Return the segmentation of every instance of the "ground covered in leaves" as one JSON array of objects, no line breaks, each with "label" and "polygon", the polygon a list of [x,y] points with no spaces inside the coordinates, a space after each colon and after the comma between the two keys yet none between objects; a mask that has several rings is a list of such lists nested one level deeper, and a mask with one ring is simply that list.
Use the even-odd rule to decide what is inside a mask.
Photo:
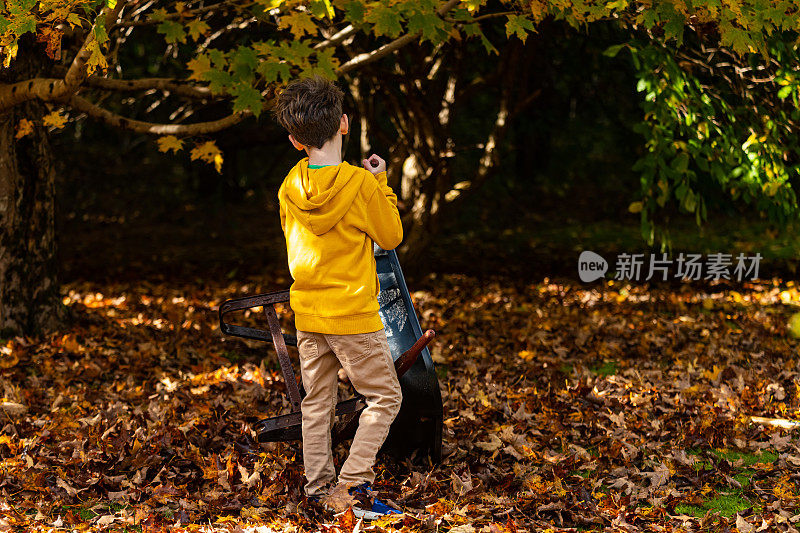
[{"label": "ground covered in leaves", "polygon": [[[265,277],[224,285],[197,279],[183,285],[158,282],[68,283],[63,297],[74,318],[63,330],[43,339],[5,338],[0,347],[0,393],[4,397],[0,438],[0,530],[235,531],[429,531],[459,533],[503,533],[549,531],[796,531],[800,517],[800,428],[790,421],[800,419],[797,341],[788,335],[785,324],[800,303],[797,286],[778,280],[742,285],[579,284],[568,280],[542,280],[528,284],[451,274],[430,276],[413,294],[423,327],[437,330],[433,353],[441,383],[445,411],[444,458],[441,465],[382,457],[376,487],[407,511],[405,519],[368,524],[321,515],[302,498],[302,453],[297,443],[264,444],[256,453],[238,452],[233,443],[248,432],[248,421],[288,409],[274,351],[259,343],[221,338],[215,310],[224,299],[286,287],[288,280]],[[347,450],[336,449],[337,465]]]}]

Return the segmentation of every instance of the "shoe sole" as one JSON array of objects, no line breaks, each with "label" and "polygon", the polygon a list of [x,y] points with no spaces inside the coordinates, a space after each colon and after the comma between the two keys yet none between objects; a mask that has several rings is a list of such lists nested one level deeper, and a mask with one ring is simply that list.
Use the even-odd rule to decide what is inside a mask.
[{"label": "shoe sole", "polygon": [[[376,520],[385,517],[394,517],[398,518],[402,517],[402,513],[386,513],[384,514],[357,508],[352,508],[353,513],[356,518],[360,518],[366,521]],[[336,518],[342,515],[347,511],[335,514]]]}]

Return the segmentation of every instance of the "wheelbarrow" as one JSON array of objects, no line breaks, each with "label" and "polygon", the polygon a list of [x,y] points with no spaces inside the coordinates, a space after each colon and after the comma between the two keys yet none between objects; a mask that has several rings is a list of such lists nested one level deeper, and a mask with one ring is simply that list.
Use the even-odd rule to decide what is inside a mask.
[{"label": "wheelbarrow", "polygon": [[[375,245],[374,252],[380,288],[378,296],[380,314],[403,393],[403,402],[382,449],[398,457],[409,457],[416,451],[419,457],[426,455],[434,462],[441,462],[443,407],[437,376],[427,345],[436,334],[431,330],[422,332],[395,250],[386,251]],[[274,345],[285,382],[290,409],[288,413],[260,420],[252,425],[259,442],[301,440],[301,401],[305,393],[295,377],[287,346],[298,346],[296,337],[282,331],[274,304],[289,303],[289,289],[253,296],[228,300],[222,303],[219,309],[220,327],[223,334],[270,342]],[[357,394],[352,398],[339,402],[335,409],[337,420],[332,430],[334,443],[353,437],[357,428],[358,417],[366,405],[364,398]],[[266,317],[268,330],[233,324],[226,320],[230,313],[262,306]]]}]

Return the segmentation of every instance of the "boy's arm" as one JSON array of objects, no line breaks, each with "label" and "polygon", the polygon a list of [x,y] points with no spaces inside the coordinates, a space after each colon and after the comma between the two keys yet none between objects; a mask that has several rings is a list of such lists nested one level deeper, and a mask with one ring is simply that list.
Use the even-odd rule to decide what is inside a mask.
[{"label": "boy's arm", "polygon": [[278,191],[279,209],[280,220],[282,231],[286,232],[285,231],[285,223],[286,215],[284,205],[282,200],[283,186],[282,184]]},{"label": "boy's arm", "polygon": [[403,240],[403,228],[397,205],[397,197],[387,182],[387,174],[385,170],[374,175],[378,183],[376,188],[368,200],[366,206],[366,233],[382,248],[386,250],[395,249]]}]

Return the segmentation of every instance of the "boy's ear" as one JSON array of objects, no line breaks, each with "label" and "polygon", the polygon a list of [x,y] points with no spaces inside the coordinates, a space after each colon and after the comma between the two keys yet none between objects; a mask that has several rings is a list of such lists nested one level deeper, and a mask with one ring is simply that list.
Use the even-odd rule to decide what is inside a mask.
[{"label": "boy's ear", "polygon": [[348,133],[349,129],[349,120],[346,114],[343,114],[340,121],[340,130],[339,130],[342,135],[346,135]]},{"label": "boy's ear", "polygon": [[304,150],[305,146],[297,141],[290,133],[289,138],[289,139],[292,144],[296,149],[301,151]]}]

